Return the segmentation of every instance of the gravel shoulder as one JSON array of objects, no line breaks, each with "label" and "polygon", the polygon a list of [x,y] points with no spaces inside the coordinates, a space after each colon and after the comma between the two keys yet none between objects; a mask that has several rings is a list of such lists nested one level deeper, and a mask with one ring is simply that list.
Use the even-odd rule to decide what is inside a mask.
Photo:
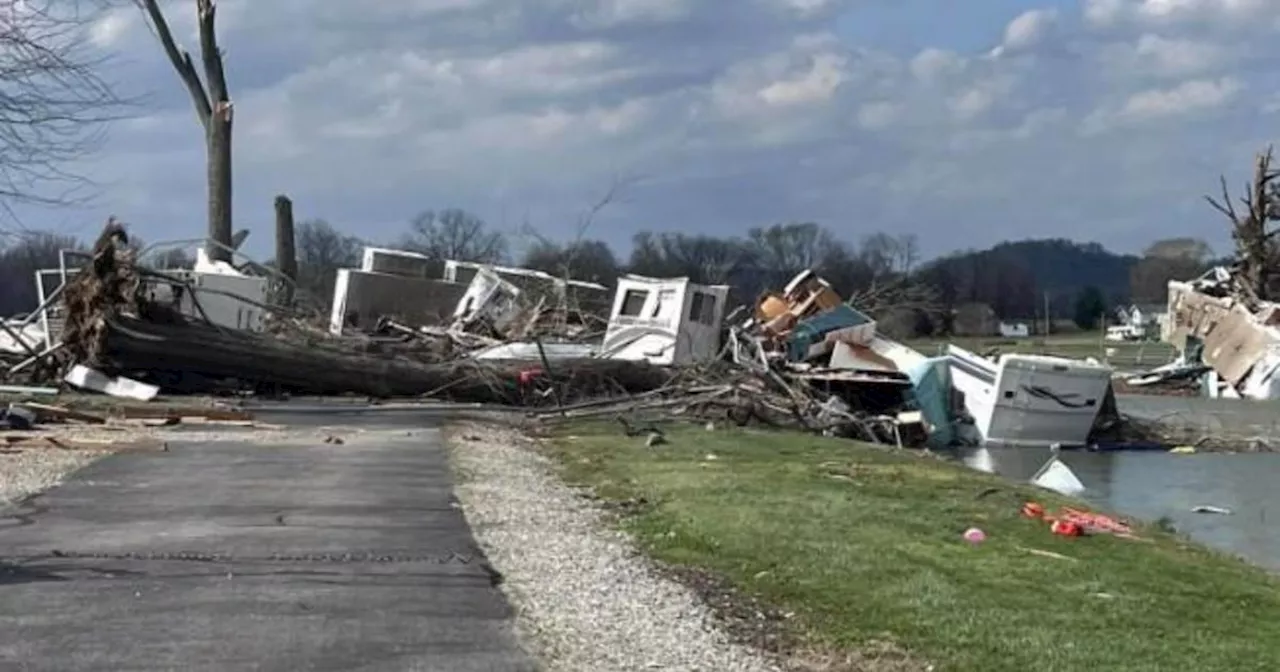
[{"label": "gravel shoulder", "polygon": [[68,475],[109,453],[102,451],[70,451],[55,449],[42,448],[38,449],[24,449],[0,452],[0,507],[48,489],[58,484]]},{"label": "gravel shoulder", "polygon": [[465,423],[452,427],[448,434],[457,480],[456,493],[476,537],[491,563],[504,577],[503,587],[517,614],[517,627],[524,644],[553,672],[650,670],[724,672],[769,672],[782,669],[771,656],[735,642],[713,612],[693,590],[664,574],[636,550],[625,536],[609,527],[607,512],[559,481],[549,460],[536,451],[531,441],[517,430],[496,425]]}]

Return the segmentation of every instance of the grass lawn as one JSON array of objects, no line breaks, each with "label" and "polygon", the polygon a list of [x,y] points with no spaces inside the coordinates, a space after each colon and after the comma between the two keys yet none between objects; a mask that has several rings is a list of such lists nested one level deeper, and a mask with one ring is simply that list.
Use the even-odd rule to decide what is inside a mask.
[{"label": "grass lawn", "polygon": [[[711,571],[747,594],[796,615],[787,623],[811,651],[854,652],[889,643],[943,670],[1044,672],[1054,670],[1181,670],[1200,672],[1280,669],[1280,583],[1261,570],[1145,526],[1139,531],[1145,542],[1102,536],[1069,539],[1053,536],[1044,524],[1019,517],[1020,506],[1030,496],[1048,506],[1064,501],[929,457],[820,437],[727,429],[671,428],[668,444],[649,449],[642,438],[627,438],[613,425],[580,424],[556,430],[546,443],[570,482],[591,485],[603,499],[644,501],[620,521],[657,560]],[[988,541],[976,546],[961,541],[962,532],[972,525],[986,530]]]},{"label": "grass lawn", "polygon": [[1175,352],[1171,345],[1161,342],[1124,342],[1104,341],[1098,332],[1051,335],[1047,337],[1010,338],[990,337],[927,338],[908,341],[909,345],[928,355],[936,354],[949,343],[980,353],[996,347],[1003,353],[1023,353],[1055,355],[1072,358],[1084,358],[1091,357],[1110,362],[1113,366],[1138,369],[1155,367],[1168,362],[1174,358]]}]

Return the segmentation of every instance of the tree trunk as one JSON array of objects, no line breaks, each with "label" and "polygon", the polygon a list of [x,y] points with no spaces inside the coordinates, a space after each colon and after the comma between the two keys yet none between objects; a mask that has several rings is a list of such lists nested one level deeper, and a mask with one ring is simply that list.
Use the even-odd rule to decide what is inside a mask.
[{"label": "tree trunk", "polygon": [[232,215],[232,118],[230,103],[226,101],[219,101],[214,104],[219,108],[214,111],[209,121],[207,135],[207,154],[208,238],[216,243],[207,246],[210,259],[231,262],[231,251],[222,247],[231,245],[233,228]]},{"label": "tree trunk", "polygon": [[288,280],[282,290],[281,303],[288,306],[292,303],[294,287],[297,279],[297,262],[294,220],[291,201],[286,195],[278,195],[274,201],[276,232],[276,248],[275,261],[277,268]]},{"label": "tree trunk", "polygon": [[[126,373],[138,372],[182,378],[228,378],[286,388],[305,394],[334,394],[351,393],[379,397],[403,397],[423,395],[469,403],[522,404],[527,397],[518,382],[520,372],[537,366],[536,362],[485,362],[466,359],[434,363],[418,361],[396,352],[359,352],[359,344],[317,341],[291,342],[270,336],[182,321],[161,322],[116,314],[107,318],[98,357],[85,364]],[[545,376],[574,397],[593,397],[619,393],[643,393],[668,385],[671,372],[649,363],[600,359],[559,361]]]}]

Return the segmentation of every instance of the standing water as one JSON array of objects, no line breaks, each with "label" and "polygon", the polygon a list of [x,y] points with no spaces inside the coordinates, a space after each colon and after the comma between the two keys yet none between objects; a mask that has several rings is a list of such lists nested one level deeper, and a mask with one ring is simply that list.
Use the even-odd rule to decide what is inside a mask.
[{"label": "standing water", "polygon": [[[1280,571],[1280,536],[1268,518],[1280,523],[1280,490],[1273,487],[1280,479],[1280,454],[1210,454],[1178,455],[1152,451],[1099,453],[1068,451],[1058,454],[1087,488],[1078,496],[1100,508],[1151,522],[1164,518],[1197,541]],[[1048,449],[1008,448],[981,448],[968,450],[963,456],[966,465],[1025,482],[1053,455]],[[1193,508],[1200,506],[1222,507],[1231,511],[1230,515],[1194,513]]]},{"label": "standing water", "polygon": [[[1073,470],[1087,489],[1078,496],[1100,508],[1148,521],[1167,519],[1178,530],[1197,541],[1274,570],[1280,570],[1280,531],[1271,521],[1280,522],[1280,474],[1280,454],[1270,452],[1175,454],[1158,451],[1106,452],[1063,451],[1058,457]],[[1270,403],[1196,398],[1126,397],[1118,399],[1122,412],[1149,419],[1162,419],[1202,427],[1205,433],[1221,438],[1224,433],[1238,436],[1243,447],[1261,441],[1280,448],[1280,406]],[[964,464],[1025,483],[1053,454],[1049,449],[989,447],[965,450],[962,454]],[[1202,505],[1230,510],[1230,515],[1192,512]]]}]

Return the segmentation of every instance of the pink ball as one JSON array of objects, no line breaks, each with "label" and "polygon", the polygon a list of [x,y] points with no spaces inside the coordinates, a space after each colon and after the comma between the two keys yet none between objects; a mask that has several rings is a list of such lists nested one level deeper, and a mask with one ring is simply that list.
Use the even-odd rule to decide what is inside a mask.
[{"label": "pink ball", "polygon": [[985,532],[977,528],[968,528],[963,534],[964,541],[974,544],[982,543],[986,537]]}]

